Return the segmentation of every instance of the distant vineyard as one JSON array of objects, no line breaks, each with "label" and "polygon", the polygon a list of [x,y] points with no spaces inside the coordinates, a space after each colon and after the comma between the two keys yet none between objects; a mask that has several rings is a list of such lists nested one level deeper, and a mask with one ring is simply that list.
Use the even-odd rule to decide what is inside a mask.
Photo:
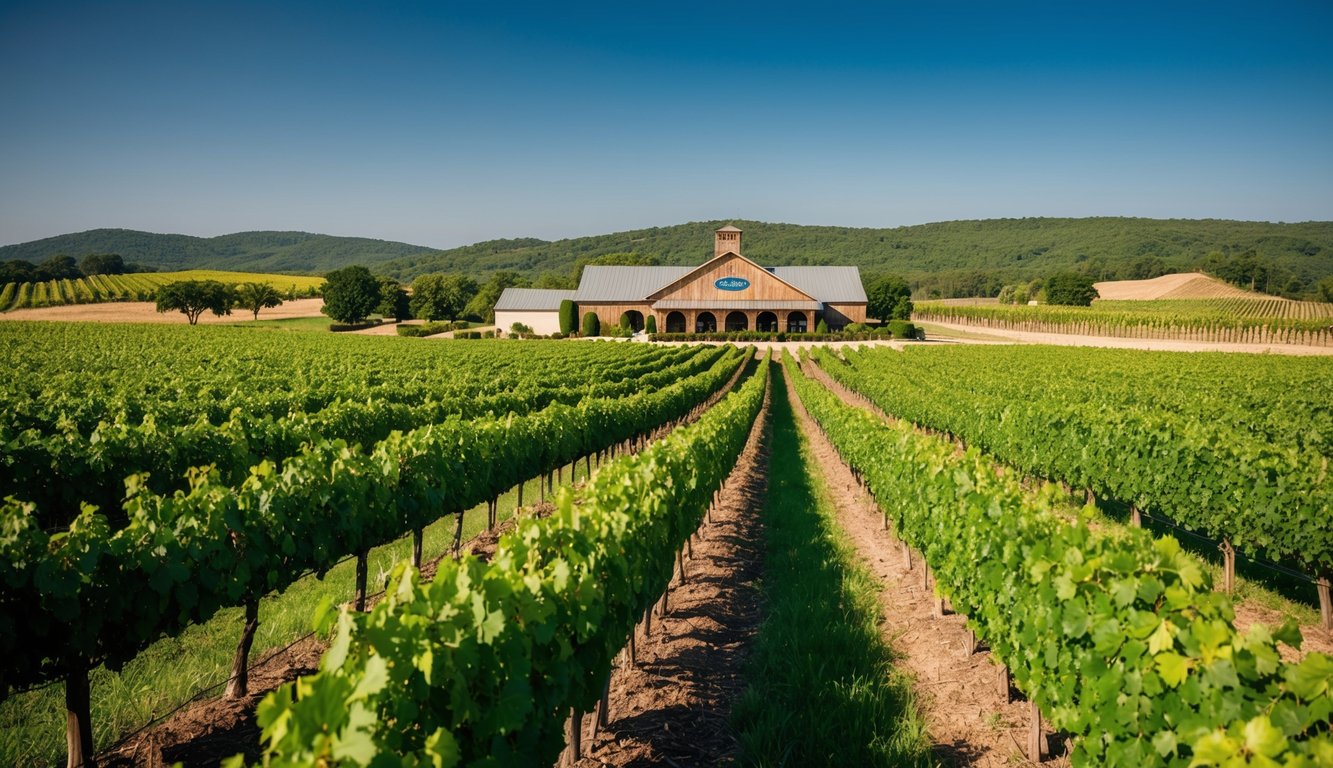
[{"label": "distant vineyard", "polygon": [[1333,303],[1301,302],[1277,298],[1252,298],[1230,297],[1211,299],[1174,299],[1143,301],[1095,301],[1092,307],[1006,305],[917,302],[913,318],[923,321],[955,322],[998,329],[1142,338],[1175,338],[1202,341],[1310,344],[1321,346],[1333,345]]},{"label": "distant vineyard", "polygon": [[114,275],[96,275],[72,280],[65,279],[31,283],[7,283],[0,291],[0,311],[29,308],[122,301],[152,301],[159,286],[181,280],[212,280],[232,284],[255,282],[270,284],[289,297],[317,295],[324,281],[322,277],[202,270],[177,272],[139,273]]}]

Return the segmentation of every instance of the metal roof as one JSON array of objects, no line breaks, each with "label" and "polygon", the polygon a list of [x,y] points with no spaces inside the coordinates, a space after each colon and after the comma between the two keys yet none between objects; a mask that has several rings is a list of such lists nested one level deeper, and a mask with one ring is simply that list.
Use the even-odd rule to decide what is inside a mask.
[{"label": "metal roof", "polygon": [[867,299],[857,266],[785,266],[769,268],[771,272],[779,278],[818,300],[825,303],[866,302]]},{"label": "metal roof", "polygon": [[504,289],[496,304],[494,309],[498,311],[558,311],[560,303],[567,299],[574,299],[576,291],[569,290],[516,288],[510,287]]},{"label": "metal roof", "polygon": [[[672,266],[617,266],[591,265],[585,267],[580,285],[574,297],[575,302],[638,302],[693,272],[700,267]],[[821,303],[854,303],[867,301],[858,268],[854,266],[788,266],[767,269],[775,276]]]},{"label": "metal roof", "polygon": [[683,309],[756,310],[823,310],[823,303],[816,301],[792,300],[777,300],[773,301],[757,300],[673,300],[668,299],[657,301],[652,305],[654,309],[668,310]]},{"label": "metal roof", "polygon": [[575,298],[576,302],[642,301],[649,295],[692,271],[695,267],[675,266],[620,266],[590,265],[585,267]]},{"label": "metal roof", "polygon": [[728,224],[714,231],[719,232],[740,232],[743,231],[733,225]]}]

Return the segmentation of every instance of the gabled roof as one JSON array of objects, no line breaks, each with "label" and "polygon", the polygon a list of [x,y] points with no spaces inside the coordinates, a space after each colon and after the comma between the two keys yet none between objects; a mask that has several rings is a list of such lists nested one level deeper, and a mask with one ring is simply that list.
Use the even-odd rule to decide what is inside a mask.
[{"label": "gabled roof", "polygon": [[773,274],[796,288],[822,302],[849,303],[867,302],[867,298],[859,272],[859,268],[855,266],[788,266],[770,268]]},{"label": "gabled roof", "polygon": [[[771,275],[774,270],[768,270],[749,259],[735,252],[727,251],[712,258],[702,264],[687,271],[684,275],[654,291],[646,298],[653,299],[660,298],[659,294],[671,286],[684,280],[697,273],[703,272],[711,268],[718,261],[728,258],[734,258],[749,263],[757,269],[768,271]],[[800,288],[775,275],[776,279],[799,293],[804,293],[813,300],[815,298]]]},{"label": "gabled roof", "polygon": [[[737,255],[728,252],[698,267],[678,266],[613,266],[595,265],[585,267],[581,282],[573,297],[576,302],[606,303],[651,301],[653,296],[695,271],[702,269],[717,258]],[[765,269],[776,278],[818,302],[855,303],[867,301],[858,268],[853,266],[791,266]]]},{"label": "gabled roof", "polygon": [[649,295],[695,269],[687,266],[622,266],[590,265],[585,267],[574,301],[582,302],[642,301]]},{"label": "gabled roof", "polygon": [[558,311],[561,301],[574,298],[576,291],[569,290],[516,288],[510,287],[504,289],[495,306],[495,311]]}]

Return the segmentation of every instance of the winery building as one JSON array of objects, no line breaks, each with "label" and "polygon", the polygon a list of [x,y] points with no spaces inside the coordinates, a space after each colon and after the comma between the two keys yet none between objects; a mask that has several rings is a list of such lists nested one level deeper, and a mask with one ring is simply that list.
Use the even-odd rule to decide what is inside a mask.
[{"label": "winery building", "polygon": [[813,331],[821,319],[833,330],[866,321],[866,296],[857,266],[808,266],[764,267],[741,255],[741,230],[729,225],[715,231],[714,257],[699,266],[586,266],[576,291],[506,288],[495,307],[496,325],[506,331],[517,321],[544,335],[559,331],[558,310],[562,300],[573,299],[580,317],[589,312],[596,313],[603,327],[618,325],[622,314],[627,314],[635,331],[643,329],[647,318],[655,316],[657,330],[670,333],[745,330],[799,332]]}]

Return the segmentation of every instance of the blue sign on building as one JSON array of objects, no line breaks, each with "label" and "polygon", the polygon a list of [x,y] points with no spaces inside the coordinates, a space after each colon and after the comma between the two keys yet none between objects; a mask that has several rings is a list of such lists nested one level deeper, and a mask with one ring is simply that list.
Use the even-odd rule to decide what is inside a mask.
[{"label": "blue sign on building", "polygon": [[751,284],[749,280],[741,277],[724,277],[715,280],[715,287],[722,290],[731,291],[742,291],[748,288]]}]

